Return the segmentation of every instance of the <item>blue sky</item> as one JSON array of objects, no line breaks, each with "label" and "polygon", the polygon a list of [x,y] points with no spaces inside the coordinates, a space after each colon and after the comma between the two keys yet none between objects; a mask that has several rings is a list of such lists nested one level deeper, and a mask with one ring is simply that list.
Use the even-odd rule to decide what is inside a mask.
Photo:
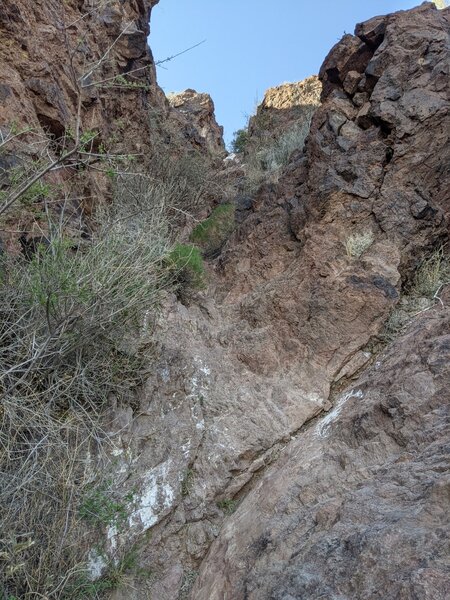
[{"label": "blue sky", "polygon": [[206,39],[204,44],[158,68],[158,81],[166,93],[190,88],[210,93],[215,103],[218,122],[225,127],[225,140],[229,142],[235,130],[245,125],[247,116],[251,114],[267,88],[288,81],[297,81],[317,72],[328,51],[344,33],[353,33],[355,24],[373,16],[413,7],[421,2],[415,0],[249,0],[162,0],[153,10],[149,42],[156,60],[161,60]]}]

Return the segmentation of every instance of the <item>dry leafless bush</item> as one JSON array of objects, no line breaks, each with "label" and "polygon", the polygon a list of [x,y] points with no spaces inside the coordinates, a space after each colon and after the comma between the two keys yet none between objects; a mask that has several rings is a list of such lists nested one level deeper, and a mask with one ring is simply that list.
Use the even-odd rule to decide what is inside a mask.
[{"label": "dry leafless bush", "polygon": [[97,213],[98,226],[91,242],[83,248],[73,248],[64,236],[64,228],[55,227],[45,244],[38,248],[31,260],[3,255],[1,267],[0,342],[0,494],[1,527],[0,576],[5,596],[62,598],[75,578],[82,573],[88,539],[79,522],[78,510],[86,484],[94,474],[86,471],[86,460],[107,442],[98,425],[98,417],[111,395],[128,402],[149,364],[148,357],[138,348],[149,344],[148,315],[156,310],[162,290],[169,284],[164,262],[169,246],[164,193],[156,186],[145,189],[133,182],[118,184],[118,195],[114,206]]},{"label": "dry leafless bush", "polygon": [[433,252],[419,264],[414,276],[406,287],[405,292],[402,296],[399,302],[392,312],[387,322],[383,336],[385,340],[390,341],[396,337],[411,321],[417,315],[432,308],[438,302],[443,303],[439,296],[441,288],[450,282],[450,261],[448,256],[445,252],[445,248],[442,246]]}]

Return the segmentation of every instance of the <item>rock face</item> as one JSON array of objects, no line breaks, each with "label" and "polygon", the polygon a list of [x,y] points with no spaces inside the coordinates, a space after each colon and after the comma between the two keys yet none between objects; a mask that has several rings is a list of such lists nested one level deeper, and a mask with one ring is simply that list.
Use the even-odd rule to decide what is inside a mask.
[{"label": "rock face", "polygon": [[173,110],[171,116],[177,121],[178,128],[189,142],[195,147],[199,149],[205,149],[213,156],[222,157],[226,155],[225,146],[223,139],[223,127],[219,126],[215,117],[214,104],[209,94],[199,93],[191,89],[182,92],[168,95],[169,103]]},{"label": "rock face", "polygon": [[[323,84],[322,105],[315,115],[305,157],[292,164],[278,188],[261,191],[252,215],[241,227],[221,260],[227,302],[240,302],[243,316],[259,334],[258,344],[241,345],[241,354],[252,369],[282,369],[284,378],[291,368],[322,398],[328,398],[330,384],[359,370],[367,359],[368,341],[378,332],[401,291],[401,279],[406,280],[425,249],[448,238],[449,208],[448,181],[442,168],[447,161],[448,85],[448,12],[438,12],[427,3],[416,9],[375,19],[357,27],[355,36],[346,36],[327,56],[320,74]],[[449,310],[442,308],[421,317],[371,369],[335,400],[334,410],[297,437],[221,530],[201,568],[190,598],[203,599],[286,598],[445,598],[449,593],[449,579],[443,563],[443,541],[446,537],[444,444],[448,439],[445,421],[447,403]],[[343,245],[347,238],[370,231],[366,248],[358,258],[348,258]],[[295,404],[298,415],[307,395],[298,393]]]},{"label": "rock face", "polygon": [[[242,220],[219,257],[207,264],[209,287],[187,302],[170,296],[157,323],[152,324],[158,359],[134,406],[111,406],[105,426],[110,438],[108,472],[129,509],[122,528],[107,527],[104,543],[108,561],[138,547],[140,570],[151,569],[153,576],[145,581],[139,574],[111,596],[116,600],[174,599],[217,600],[320,598],[447,598],[444,548],[445,530],[444,420],[449,378],[449,291],[442,292],[436,306],[417,317],[403,336],[378,356],[381,334],[389,315],[412,280],[413,271],[428,253],[448,242],[450,213],[446,120],[448,116],[448,14],[427,3],[415,9],[374,19],[357,26],[355,36],[347,35],[331,50],[321,70],[322,104],[315,113],[304,153],[296,152],[278,183],[265,185],[247,202]],[[186,139],[188,146],[220,154],[223,148],[209,97],[189,91],[172,99],[170,109],[156,84],[146,41],[150,2],[108,2],[93,18],[84,2],[66,2],[65,26],[56,3],[19,1],[5,3],[0,20],[7,42],[0,51],[2,124],[22,114],[25,122],[60,135],[74,121],[77,94],[67,61],[55,58],[67,50],[66,33],[73,45],[83,32],[84,41],[74,58],[78,72],[110,52],[111,58],[96,75],[106,79],[136,70],[144,87],[121,89],[114,94],[100,86],[88,86],[82,96],[83,127],[96,129],[102,142],[124,116],[131,121],[111,147],[150,154],[161,138],[160,117],[169,118],[176,139]],[[286,85],[269,92],[259,113],[273,122],[267,131],[281,131],[301,115],[308,96],[317,94],[320,85],[312,78],[306,87]],[[90,565],[96,573],[108,565],[105,558],[92,552]],[[42,32],[33,41],[22,42],[24,28]],[[97,180],[87,183],[90,194],[102,184]]]},{"label": "rock face", "polygon": [[[164,96],[157,86],[154,65],[147,43],[151,9],[158,1],[132,2],[80,2],[72,0],[63,3],[38,0],[34,2],[4,0],[0,17],[3,44],[0,53],[0,67],[2,75],[0,119],[3,127],[12,122],[20,120],[21,125],[39,128],[59,138],[73,125],[77,114],[77,103],[80,93],[82,101],[81,111],[82,127],[98,130],[102,143],[107,143],[109,137],[121,128],[116,121],[124,120],[121,143],[131,151],[141,152],[149,146],[151,137],[145,112],[149,105],[164,104]],[[130,73],[129,86],[113,78]]]},{"label": "rock face", "polygon": [[263,100],[257,109],[256,115],[250,118],[248,131],[250,140],[255,137],[262,137],[279,136],[297,121],[308,119],[320,103],[320,97],[322,86],[317,76],[311,76],[302,81],[291,83],[287,83],[268,89],[265,94]]},{"label": "rock face", "polygon": [[[0,11],[1,46],[0,51],[0,125],[3,137],[10,132],[27,131],[5,146],[0,162],[0,181],[16,155],[28,155],[30,160],[42,160],[42,155],[55,157],[63,146],[70,148],[77,128],[78,114],[81,135],[95,137],[91,151],[134,156],[137,163],[145,164],[152,155],[159,140],[159,128],[149,119],[150,109],[166,116],[169,108],[163,93],[157,85],[154,62],[147,43],[150,14],[155,1],[124,2],[114,1],[110,2],[69,0],[65,2],[40,0],[5,0]],[[66,215],[78,222],[82,214],[89,214],[94,206],[110,196],[110,180],[100,169],[83,171],[80,176],[75,169],[60,169],[51,175],[51,183],[62,186],[72,201],[66,205]],[[14,234],[8,234],[10,230],[32,235],[35,224],[32,214],[22,211],[21,215],[15,215],[0,234],[6,243],[14,244]],[[51,140],[48,155],[43,151],[45,140]]]},{"label": "rock face", "polygon": [[[151,565],[157,574],[145,588],[135,581],[133,598],[196,599],[388,597],[445,596],[445,575],[441,565],[444,516],[440,455],[431,456],[443,439],[442,415],[448,377],[445,359],[448,328],[447,310],[426,314],[381,360],[376,357],[377,340],[414,269],[427,253],[448,239],[449,210],[448,181],[445,177],[448,49],[446,43],[448,16],[428,5],[380,18],[358,25],[355,36],[345,36],[326,59],[320,75],[323,85],[322,104],[314,117],[304,156],[296,154],[277,185],[264,185],[251,203],[250,213],[229,240],[220,258],[211,265],[209,289],[187,307],[173,301],[159,327],[160,363],[142,396],[139,417],[118,412],[116,428],[123,456],[131,456],[129,467],[123,466],[124,485],[132,481],[143,505],[152,496],[151,519],[134,523],[139,532],[152,526],[152,542],[142,551],[141,564]],[[371,362],[375,366],[354,385],[348,385]],[[129,589],[114,597],[131,598]],[[235,515],[226,517],[241,502]]]},{"label": "rock face", "polygon": [[447,543],[449,534],[448,511],[449,422],[450,311],[439,308],[421,316],[385,354],[339,398],[334,409],[291,443],[282,456],[225,524],[203,564],[191,597],[199,600],[329,598],[417,598],[444,600],[450,592],[450,575],[446,565]]}]

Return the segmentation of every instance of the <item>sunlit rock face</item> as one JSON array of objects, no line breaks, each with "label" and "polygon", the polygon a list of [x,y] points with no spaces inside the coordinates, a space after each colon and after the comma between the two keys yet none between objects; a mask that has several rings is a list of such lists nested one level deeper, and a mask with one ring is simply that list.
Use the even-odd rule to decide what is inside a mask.
[{"label": "sunlit rock face", "polygon": [[255,115],[250,118],[248,131],[250,140],[254,138],[265,138],[269,140],[275,137],[279,137],[300,121],[309,121],[319,104],[322,86],[318,76],[311,76],[301,81],[292,83],[285,83],[267,90],[261,103],[257,108]]},{"label": "sunlit rock face", "polygon": [[225,156],[226,154],[223,138],[223,127],[219,126],[216,120],[214,110],[214,104],[209,94],[203,93],[199,93],[191,89],[182,92],[169,94],[168,100],[173,110],[171,115],[177,122],[178,129],[184,133],[186,139],[191,143],[193,147],[201,150],[205,150],[213,156]]},{"label": "sunlit rock face", "polygon": [[[354,351],[350,372],[361,372],[369,346],[364,347],[363,337],[371,329],[374,334],[386,317],[382,305],[396,304],[401,293],[399,274],[410,283],[424,250],[438,247],[448,236],[450,202],[448,194],[449,181],[442,168],[449,158],[444,123],[448,122],[448,10],[439,12],[429,2],[416,9],[377,18],[357,26],[355,36],[347,35],[332,49],[321,68],[322,104],[314,116],[305,156],[296,158],[277,189],[262,191],[238,238],[242,243],[228,248],[221,261],[230,285],[229,297],[237,298],[264,279],[264,296],[253,292],[243,303],[244,313],[253,325],[270,330],[271,343],[282,326],[306,348],[303,365],[314,362],[313,376],[336,382],[332,411],[296,436],[273,467],[269,468],[227,521],[203,562],[190,597],[196,599],[391,598],[446,598],[450,583],[444,563],[444,541],[448,536],[447,480],[449,379],[448,360],[450,330],[447,286],[435,307],[417,316],[403,333],[345,388],[338,383],[340,368]],[[370,231],[369,244],[356,261],[347,262],[341,245],[352,232]],[[302,246],[289,260],[277,241],[284,200],[287,206],[286,226]],[[285,262],[277,278],[266,275],[275,258]]]}]

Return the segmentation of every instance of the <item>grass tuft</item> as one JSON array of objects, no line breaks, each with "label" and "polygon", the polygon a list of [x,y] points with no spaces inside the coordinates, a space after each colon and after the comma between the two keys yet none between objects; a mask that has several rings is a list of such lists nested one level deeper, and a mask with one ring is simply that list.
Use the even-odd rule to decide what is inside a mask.
[{"label": "grass tuft", "polygon": [[235,226],[234,216],[235,212],[235,205],[228,203],[215,207],[210,216],[205,220],[196,226],[191,235],[191,241],[201,246],[207,254],[213,254],[219,251],[232,232]]},{"label": "grass tuft", "polygon": [[361,233],[352,234],[348,236],[345,242],[345,246],[347,255],[352,258],[359,258],[372,244],[374,240],[374,234],[370,231],[366,231]]},{"label": "grass tuft", "polygon": [[199,289],[204,287],[205,280],[205,276],[203,260],[199,249],[192,245],[177,243],[168,255],[167,259],[170,272],[172,272],[178,284],[184,287],[190,287]]}]

